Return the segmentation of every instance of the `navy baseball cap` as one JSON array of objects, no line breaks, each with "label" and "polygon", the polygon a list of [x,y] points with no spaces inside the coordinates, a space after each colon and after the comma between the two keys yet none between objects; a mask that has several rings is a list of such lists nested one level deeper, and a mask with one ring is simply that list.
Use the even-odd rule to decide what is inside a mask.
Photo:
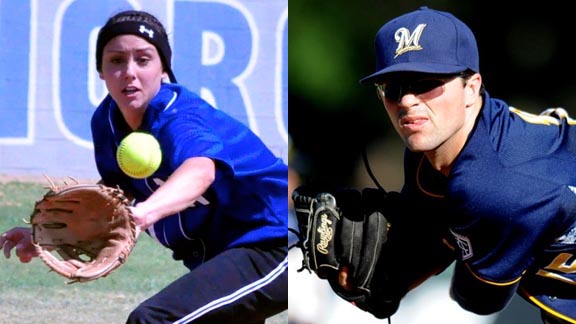
[{"label": "navy baseball cap", "polygon": [[419,9],[396,18],[388,22],[380,28],[375,38],[376,56],[376,72],[360,80],[360,83],[376,82],[384,78],[389,74],[395,72],[415,72],[441,74],[452,74],[462,72],[468,69],[479,73],[479,58],[476,40],[470,28],[460,20],[450,13],[431,9],[427,7],[420,7]]}]

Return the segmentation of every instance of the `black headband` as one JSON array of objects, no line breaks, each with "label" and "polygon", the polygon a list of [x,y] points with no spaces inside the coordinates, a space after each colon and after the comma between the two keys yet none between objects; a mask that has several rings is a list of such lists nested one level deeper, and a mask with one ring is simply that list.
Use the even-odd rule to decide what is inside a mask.
[{"label": "black headband", "polygon": [[96,58],[97,70],[101,72],[103,50],[104,46],[113,38],[119,35],[128,34],[139,36],[155,46],[159,53],[165,70],[166,70],[172,83],[176,83],[176,79],[171,68],[171,58],[172,54],[167,37],[163,37],[153,26],[144,22],[132,21],[124,21],[104,26],[100,31],[98,37],[96,51]]}]

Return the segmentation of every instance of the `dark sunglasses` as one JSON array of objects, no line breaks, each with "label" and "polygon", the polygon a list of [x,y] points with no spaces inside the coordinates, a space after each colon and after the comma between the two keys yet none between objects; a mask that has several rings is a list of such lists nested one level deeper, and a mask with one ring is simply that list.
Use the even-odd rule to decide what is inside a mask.
[{"label": "dark sunglasses", "polygon": [[399,101],[401,97],[407,93],[411,93],[417,95],[423,94],[435,89],[456,78],[463,75],[459,74],[457,75],[431,77],[427,77],[419,79],[415,79],[398,81],[392,81],[385,83],[379,83],[375,84],[380,95],[391,101]]}]

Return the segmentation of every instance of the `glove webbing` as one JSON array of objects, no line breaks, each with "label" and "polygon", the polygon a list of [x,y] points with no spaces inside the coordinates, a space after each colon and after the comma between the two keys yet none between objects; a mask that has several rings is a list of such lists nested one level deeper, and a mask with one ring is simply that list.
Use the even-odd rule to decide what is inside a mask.
[{"label": "glove webbing", "polygon": [[[301,233],[300,231],[293,228],[288,228],[289,232],[290,232],[296,235],[298,239],[297,242],[289,246],[289,250],[296,247],[300,248],[303,254],[307,253],[304,244],[307,240],[306,233]],[[314,198],[309,196],[303,195],[294,194],[292,197],[294,202],[294,206],[308,206],[308,210],[311,210],[313,204],[315,200]],[[306,269],[311,273],[312,272],[309,266],[305,260],[308,260],[308,258],[304,258],[301,268],[297,269],[297,272],[300,272]],[[300,212],[297,209],[296,212]]]}]

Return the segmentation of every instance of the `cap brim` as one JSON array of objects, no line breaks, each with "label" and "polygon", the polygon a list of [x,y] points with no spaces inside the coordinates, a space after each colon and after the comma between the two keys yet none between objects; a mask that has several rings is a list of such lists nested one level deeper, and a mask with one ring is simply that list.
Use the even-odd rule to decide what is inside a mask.
[{"label": "cap brim", "polygon": [[418,63],[408,62],[406,63],[399,63],[380,70],[370,75],[363,78],[359,81],[362,84],[374,83],[380,80],[385,79],[386,75],[393,73],[402,72],[416,72],[423,73],[444,74],[448,74],[459,73],[468,69],[462,66],[449,65],[445,65],[436,63]]}]

